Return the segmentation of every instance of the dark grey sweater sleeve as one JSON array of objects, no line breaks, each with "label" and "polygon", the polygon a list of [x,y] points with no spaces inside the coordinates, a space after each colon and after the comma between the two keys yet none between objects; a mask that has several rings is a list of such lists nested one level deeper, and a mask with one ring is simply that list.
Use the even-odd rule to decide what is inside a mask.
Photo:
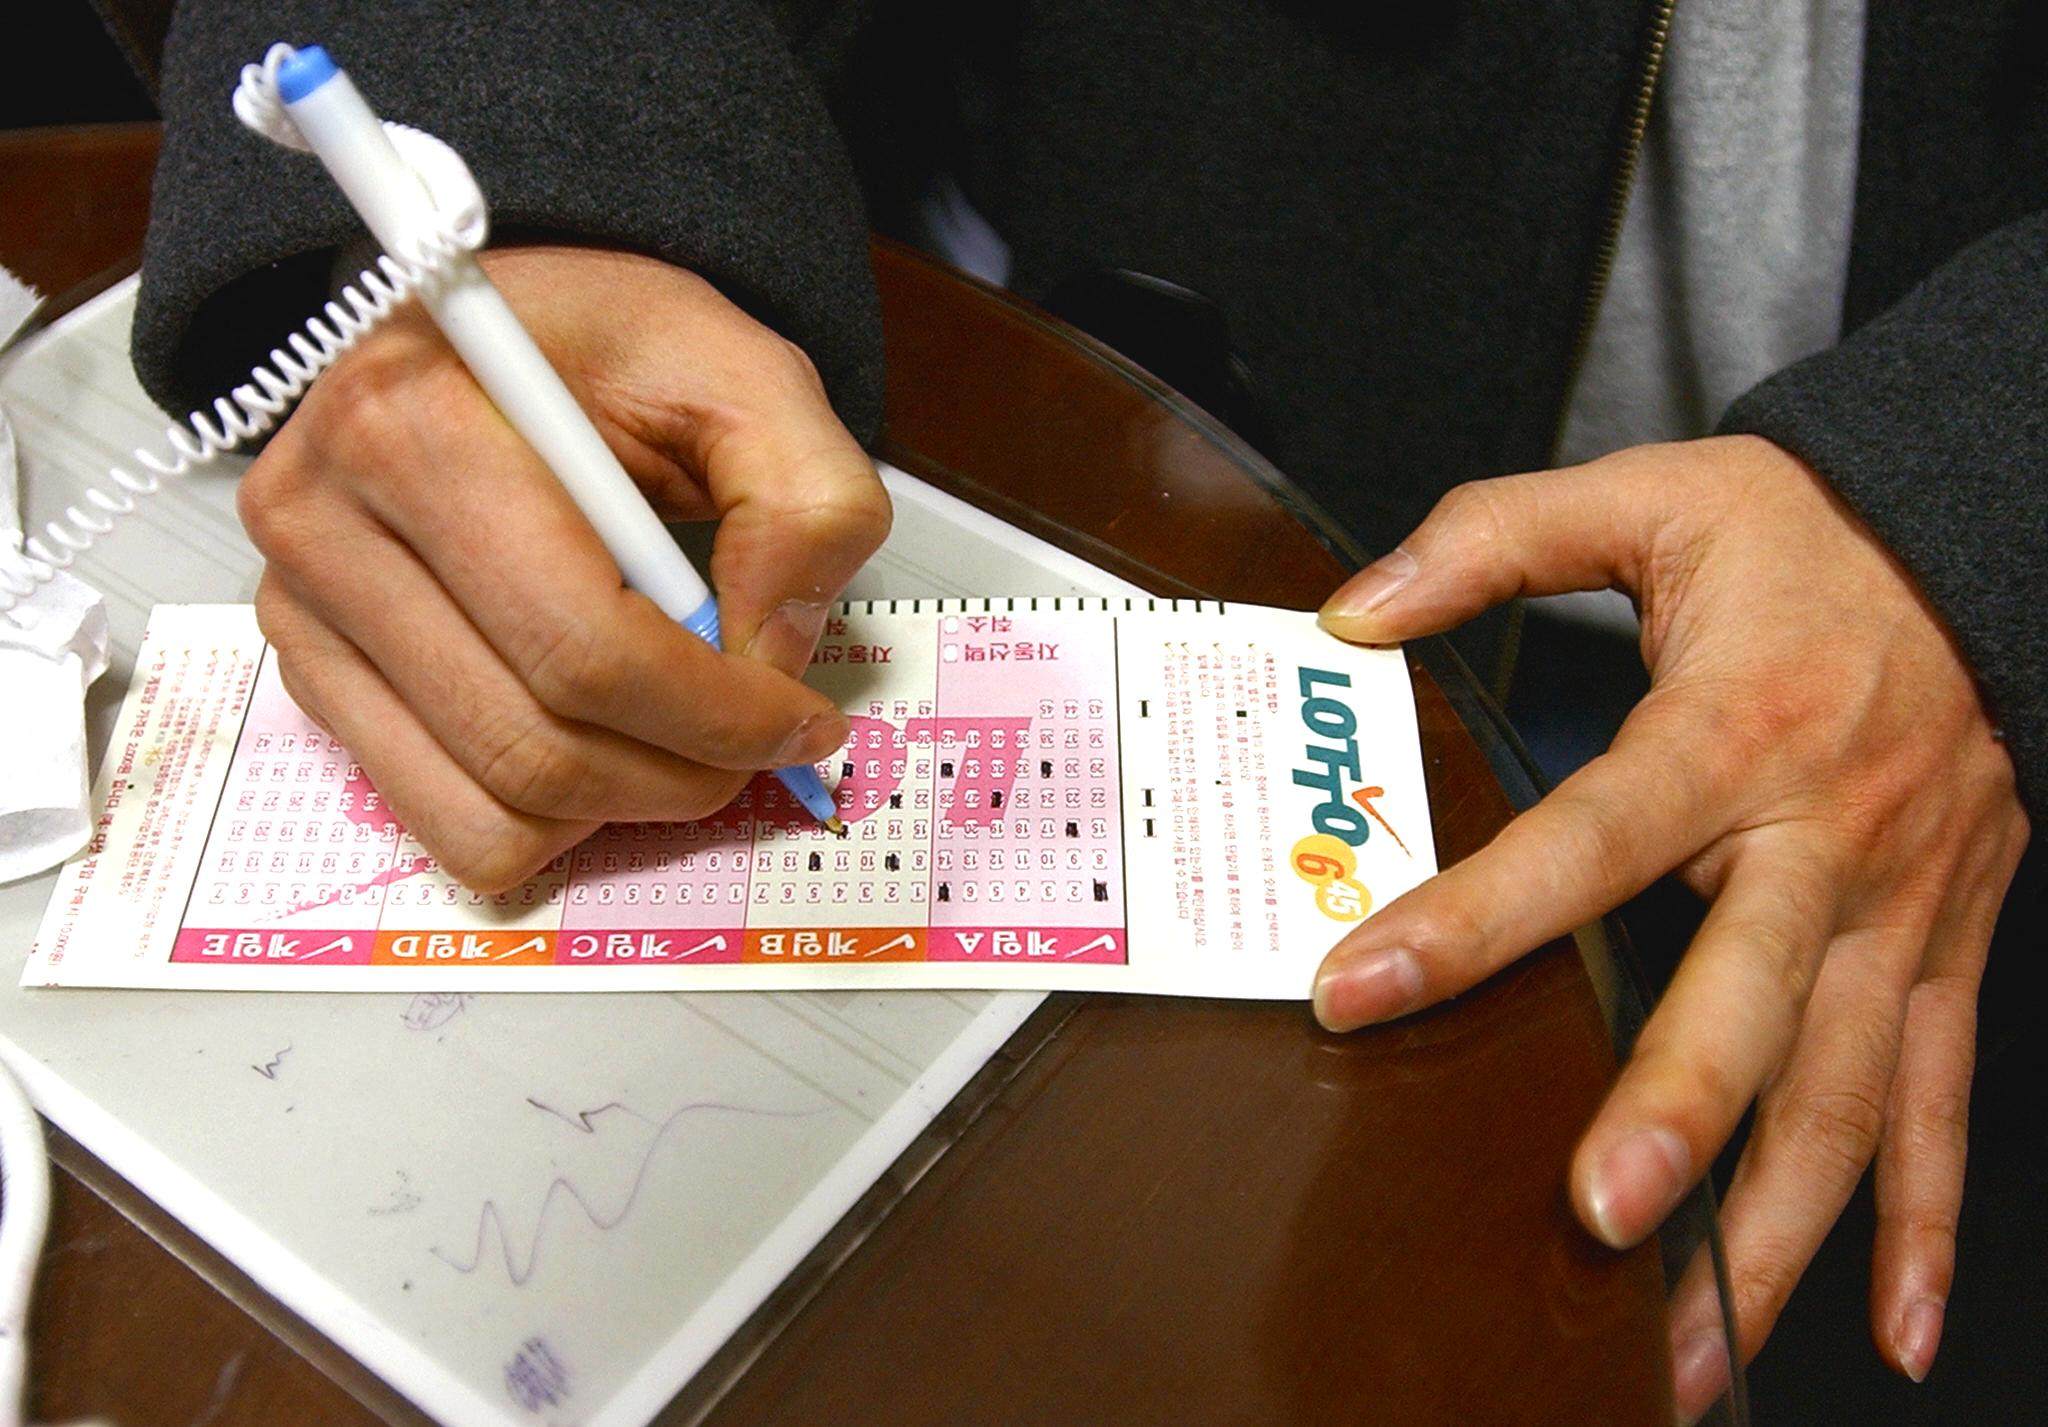
[{"label": "dark grey sweater sleeve", "polygon": [[865,441],[879,424],[882,388],[879,322],[860,193],[823,101],[775,27],[751,0],[705,0],[615,5],[599,0],[549,0],[549,4],[355,3],[289,0],[254,7],[234,0],[187,0],[176,13],[164,53],[161,104],[166,119],[133,336],[134,363],[146,389],[171,411],[182,412],[227,391],[325,299],[334,252],[363,230],[317,162],[244,130],[228,103],[240,71],[278,38],[327,46],[384,118],[427,130],[460,152],[481,183],[496,230],[562,237],[648,253],[697,272],[812,356],[841,417]]},{"label": "dark grey sweater sleeve", "polygon": [[1997,230],[1955,256],[1897,304],[1829,350],[1780,372],[1736,401],[1721,429],[1762,435],[1806,461],[1834,486],[1904,563],[1951,627],[2008,742],[2028,808],[2038,824],[2048,816],[2048,543],[2048,212]]}]

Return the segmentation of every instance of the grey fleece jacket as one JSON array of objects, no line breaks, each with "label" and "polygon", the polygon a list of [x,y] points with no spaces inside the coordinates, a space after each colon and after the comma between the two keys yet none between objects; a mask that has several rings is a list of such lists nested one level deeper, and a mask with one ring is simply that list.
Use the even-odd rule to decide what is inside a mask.
[{"label": "grey fleece jacket", "polygon": [[[871,436],[880,414],[881,348],[864,240],[868,224],[907,228],[913,198],[935,171],[953,174],[1011,242],[1026,295],[1097,267],[1135,267],[1216,300],[1273,419],[1275,460],[1368,545],[1388,546],[1452,483],[1546,464],[1648,46],[1652,0],[1491,0],[1346,12],[1287,0],[1002,0],[974,6],[820,0],[470,5],[185,0],[164,51],[162,97],[167,126],[135,335],[136,366],[150,392],[177,410],[226,387],[322,297],[331,255],[358,227],[315,167],[241,132],[226,107],[237,70],[279,36],[327,44],[383,112],[450,141],[477,171],[499,225],[641,249],[701,272],[812,353],[847,424]],[[2006,735],[2035,815],[2048,805],[2048,217],[2048,13],[2022,0],[1869,0],[1855,226],[1842,344],[1769,379],[1733,405],[1724,428],[1762,433],[1812,463],[1891,545],[1951,625]]]}]

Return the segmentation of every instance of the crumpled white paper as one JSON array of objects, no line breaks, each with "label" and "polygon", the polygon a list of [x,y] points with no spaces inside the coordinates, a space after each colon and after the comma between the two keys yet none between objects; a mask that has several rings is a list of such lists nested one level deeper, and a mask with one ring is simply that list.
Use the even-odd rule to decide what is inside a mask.
[{"label": "crumpled white paper", "polygon": [[[91,828],[90,783],[84,717],[85,689],[108,667],[109,623],[100,594],[61,571],[0,617],[0,884],[30,875],[64,860],[85,844]],[[19,568],[23,538],[16,442],[4,410],[0,410],[0,566]],[[37,296],[0,268],[0,350],[5,348],[36,308]]]}]

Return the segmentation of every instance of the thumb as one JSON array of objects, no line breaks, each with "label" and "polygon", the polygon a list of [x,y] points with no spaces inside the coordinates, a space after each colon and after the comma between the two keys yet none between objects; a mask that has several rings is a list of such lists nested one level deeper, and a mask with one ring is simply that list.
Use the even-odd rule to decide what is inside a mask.
[{"label": "thumb", "polygon": [[1321,627],[1352,643],[1394,643],[1450,629],[1511,598],[1631,585],[1644,528],[1642,503],[1648,496],[1630,475],[1602,470],[1602,464],[1474,482],[1450,490],[1406,541],[1355,575],[1318,612]]}]

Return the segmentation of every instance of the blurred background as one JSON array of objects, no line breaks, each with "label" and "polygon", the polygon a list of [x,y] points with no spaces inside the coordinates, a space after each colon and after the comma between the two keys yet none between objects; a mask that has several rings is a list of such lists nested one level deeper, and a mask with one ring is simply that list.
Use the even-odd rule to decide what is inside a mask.
[{"label": "blurred background", "polygon": [[155,118],[155,107],[87,0],[43,0],[36,4],[19,6],[6,22],[11,42],[0,44],[0,130],[57,124],[130,121]]},{"label": "blurred background", "polygon": [[[1552,780],[1560,779],[1600,751],[1646,684],[1635,649],[1633,623],[1624,600],[1534,601],[1520,629],[1516,677],[1509,688],[1496,690],[1539,765]],[[1131,274],[1097,274],[1047,295],[1044,306],[1144,365],[1206,407],[1256,448],[1266,435],[1255,392],[1248,389],[1230,354],[1228,333],[1201,297]],[[44,0],[27,8],[34,24],[14,23],[22,39],[0,47],[0,131],[49,125],[146,121],[156,118],[155,106],[89,0]],[[961,201],[931,205],[944,230],[916,234],[924,246],[991,281],[1003,282],[1006,253]]]}]

